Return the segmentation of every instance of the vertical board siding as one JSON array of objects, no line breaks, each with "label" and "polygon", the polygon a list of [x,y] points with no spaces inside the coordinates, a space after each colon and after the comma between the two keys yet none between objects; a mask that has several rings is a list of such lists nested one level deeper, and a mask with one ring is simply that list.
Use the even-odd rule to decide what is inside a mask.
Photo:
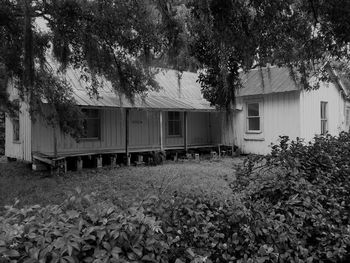
[{"label": "vertical board siding", "polygon": [[[187,123],[187,128],[188,134],[187,143],[189,147],[222,143],[221,139],[223,130],[225,126],[224,121],[224,113],[218,112],[188,112]],[[181,136],[168,136],[168,116],[167,112],[163,112],[163,122],[164,144],[165,148],[178,147],[184,147],[184,114],[182,111],[180,115],[181,121]]]},{"label": "vertical board siding", "polygon": [[22,144],[19,142],[13,142],[13,127],[11,119],[7,116],[6,115],[5,124],[5,154],[7,157],[16,158],[21,160],[23,159],[23,155]]},{"label": "vertical board siding", "polygon": [[210,128],[209,117],[208,113],[202,112],[189,112],[188,115],[187,129],[188,131],[188,137],[187,141],[189,146],[193,145],[206,145],[210,143],[211,139],[209,136],[208,131]]},{"label": "vertical board siding", "polygon": [[32,130],[31,119],[29,111],[29,105],[26,103],[21,103],[20,117],[19,122],[20,120],[20,139],[22,146],[23,154],[23,158],[21,158],[25,161],[31,162],[32,160],[31,134]]},{"label": "vertical board siding", "polygon": [[[345,123],[344,127],[344,131],[345,131],[349,132],[350,130],[350,115],[347,115],[346,112],[347,109],[350,110],[350,103],[349,101],[345,101],[344,104],[344,123]],[[348,120],[346,119],[347,117],[348,119]]]},{"label": "vertical board siding", "polygon": [[221,143],[221,140],[223,132],[221,129],[221,125],[222,121],[221,114],[218,112],[211,112],[209,116],[210,125],[210,129],[211,141],[213,144],[217,144]]},{"label": "vertical board siding", "polygon": [[[160,130],[162,128],[164,148],[179,148],[184,147],[184,112],[180,113],[181,125],[181,136],[168,136],[168,116],[167,112],[136,110],[130,110],[129,119],[129,149],[134,151],[153,150],[161,150]],[[125,152],[125,109],[116,108],[114,109],[101,109],[101,135],[99,140],[82,140],[78,142],[70,136],[61,132],[57,129],[57,145],[58,155],[63,155],[89,153],[105,151]],[[228,127],[232,127],[232,119],[228,122],[225,113],[193,112],[188,112],[188,146],[197,146],[223,143],[222,139],[232,142],[231,136]],[[39,120],[33,124],[33,151],[42,153],[50,156],[54,154],[53,139],[53,129],[45,124],[44,120]],[[163,125],[160,128],[160,114],[162,114]],[[226,134],[221,134],[226,130]]]},{"label": "vertical board siding", "polygon": [[[31,121],[29,110],[29,106],[27,103],[20,101],[19,126],[19,141],[14,143],[13,138],[13,125],[11,120],[7,114],[5,121],[5,154],[7,157],[16,158],[16,159],[31,162],[32,158]],[[14,88],[14,86],[10,83],[7,90],[9,94],[9,100],[15,100],[19,98],[18,90]]]},{"label": "vertical board siding", "polygon": [[214,144],[223,144],[228,146],[233,144],[235,143],[234,122],[234,116],[235,118],[234,112],[212,112],[214,113],[210,113],[210,123],[211,143]]},{"label": "vertical board siding", "polygon": [[35,121],[32,122],[32,150],[33,152],[37,152],[48,155],[53,155],[54,151],[54,149],[53,128],[47,125],[43,119],[44,118],[38,117],[37,117]]},{"label": "vertical board siding", "polygon": [[[237,145],[243,153],[267,154],[271,151],[270,144],[273,143],[277,143],[280,135],[286,135],[293,139],[300,136],[300,108],[299,91],[292,92],[288,92],[272,94],[261,96],[253,96],[237,98],[237,103],[242,105],[242,111],[236,112],[234,119],[234,130],[235,140]],[[261,101],[262,103],[261,133],[255,134],[250,134],[246,133],[246,113],[247,115],[246,103],[253,100],[256,101]]]},{"label": "vertical board siding", "polygon": [[130,113],[129,125],[130,129],[129,133],[130,143],[130,148],[137,148],[141,147],[146,148],[156,148],[156,149],[160,148],[159,131],[159,113],[154,111],[150,111],[132,110]]},{"label": "vertical board siding", "polygon": [[345,109],[345,102],[338,88],[332,83],[322,83],[321,87],[317,90],[311,91],[310,92],[306,91],[301,92],[300,101],[301,99],[301,106],[302,112],[300,116],[302,124],[301,137],[307,141],[311,141],[316,134],[320,134],[321,130],[321,126],[320,103],[323,101],[327,102],[327,106],[328,132],[333,135],[338,135],[340,131],[346,130]]},{"label": "vertical board siding", "polygon": [[100,109],[100,139],[82,139],[78,141],[68,135],[61,132],[56,132],[59,134],[57,139],[57,143],[58,153],[71,153],[88,152],[93,153],[94,151],[107,150],[121,150],[125,149],[125,110],[117,109]]},{"label": "vertical board siding", "polygon": [[[99,151],[108,151],[125,152],[125,109],[116,108],[114,109],[101,109],[100,116],[101,116],[100,139],[92,140],[83,140],[77,141],[69,135],[62,133],[57,127],[57,146],[58,154],[70,154],[91,153]],[[160,148],[159,131],[159,113],[151,111],[130,110],[129,121],[129,143],[130,149],[137,150],[143,150],[147,149],[152,150]],[[49,155],[53,155],[53,129],[45,124],[44,120],[40,120],[33,124],[33,138],[34,144],[33,151]]]}]

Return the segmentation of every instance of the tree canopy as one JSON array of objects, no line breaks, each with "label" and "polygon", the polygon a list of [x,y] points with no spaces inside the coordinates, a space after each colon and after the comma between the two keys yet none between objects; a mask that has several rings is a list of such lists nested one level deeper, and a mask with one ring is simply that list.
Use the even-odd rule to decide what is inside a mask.
[{"label": "tree canopy", "polygon": [[[7,80],[11,79],[30,103],[32,111],[42,112],[41,101],[44,96],[53,107],[52,114],[47,119],[53,120],[58,119],[60,125],[67,128],[75,123],[64,117],[68,115],[73,119],[79,118],[79,109],[74,106],[74,100],[71,96],[68,83],[47,67],[46,58],[52,54],[60,64],[62,72],[69,66],[81,70],[81,75],[88,79],[90,94],[96,94],[99,85],[98,76],[102,76],[111,82],[116,91],[120,92],[130,99],[136,94],[144,93],[148,90],[157,86],[153,79],[153,73],[150,67],[154,59],[160,61],[168,51],[167,47],[172,35],[165,35],[166,28],[161,21],[161,12],[165,15],[169,14],[169,22],[171,17],[167,5],[162,9],[157,9],[161,2],[134,0],[106,0],[100,1],[78,0],[2,0],[0,12],[0,63],[4,72],[0,88],[0,95],[3,107],[9,108],[8,99],[6,93]],[[48,30],[44,31],[36,24],[38,17],[46,22]],[[71,114],[62,114],[61,109],[66,113],[69,108]]]},{"label": "tree canopy", "polygon": [[[338,61],[347,61],[349,57],[350,25],[350,2],[346,0],[325,1],[321,0],[289,0],[285,1],[273,0],[208,0],[204,1],[191,1],[189,5],[192,14],[190,31],[192,35],[191,52],[205,71],[199,75],[205,97],[215,105],[229,107],[234,101],[234,88],[240,88],[239,71],[265,66],[269,64],[289,67],[302,85],[307,88],[309,84],[308,80],[311,75],[320,70],[320,66],[327,62]],[[318,78],[325,78],[321,71]]]},{"label": "tree canopy", "polygon": [[[309,84],[308,79],[327,62],[337,62],[337,66],[346,67],[349,56],[350,26],[350,2],[346,0],[327,1],[323,0],[205,0],[201,1],[189,0],[35,0],[1,0],[0,17],[0,101],[3,108],[10,108],[5,90],[9,78],[17,85],[30,102],[32,111],[41,112],[41,98],[46,97],[54,107],[53,117],[59,118],[59,124],[70,132],[74,130],[69,128],[75,123],[63,118],[65,115],[75,120],[81,112],[74,105],[74,100],[70,95],[69,84],[45,67],[45,60],[49,50],[60,64],[62,70],[69,66],[80,70],[83,76],[89,79],[91,84],[88,88],[92,95],[97,93],[97,88],[100,84],[98,76],[102,76],[111,82],[116,91],[123,93],[131,100],[135,94],[145,93],[151,88],[158,88],[153,79],[153,67],[163,67],[195,71],[200,70],[199,80],[205,98],[218,107],[229,108],[235,100],[235,90],[241,87],[240,72],[270,64],[289,67],[297,80],[307,88]],[[43,31],[35,24],[38,18],[46,21],[49,30]],[[325,78],[324,72],[320,72],[319,78]],[[70,114],[59,114],[70,109]]]}]

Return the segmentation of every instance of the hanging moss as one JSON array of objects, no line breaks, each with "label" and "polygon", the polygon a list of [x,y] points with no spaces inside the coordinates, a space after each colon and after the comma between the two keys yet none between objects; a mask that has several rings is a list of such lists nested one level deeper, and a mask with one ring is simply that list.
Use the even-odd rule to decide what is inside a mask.
[{"label": "hanging moss", "polygon": [[1,111],[0,112],[0,155],[3,155],[5,151],[5,120],[5,113]]}]

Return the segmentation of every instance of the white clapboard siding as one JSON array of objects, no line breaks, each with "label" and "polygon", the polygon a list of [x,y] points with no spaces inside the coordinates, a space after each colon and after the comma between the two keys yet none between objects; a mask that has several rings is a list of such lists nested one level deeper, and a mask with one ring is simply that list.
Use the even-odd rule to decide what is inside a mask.
[{"label": "white clapboard siding", "polygon": [[300,117],[302,125],[301,133],[301,137],[308,141],[312,140],[316,134],[320,134],[321,130],[321,118],[320,105],[322,101],[327,102],[327,106],[328,132],[333,135],[338,135],[340,131],[346,130],[345,109],[345,101],[338,87],[331,83],[322,83],[321,87],[317,90],[309,91],[302,91],[300,96],[301,108],[301,113]]},{"label": "white clapboard siding", "polygon": [[[82,140],[78,142],[70,136],[61,132],[57,128],[56,132],[57,136],[57,154],[66,156],[76,154],[93,153],[116,152],[125,153],[125,133],[126,129],[125,116],[125,109],[115,108],[101,108],[101,134],[100,139],[92,140]],[[163,112],[131,109],[129,115],[129,151],[152,151],[161,149],[160,126],[160,113],[163,116],[162,121],[163,149],[179,148],[184,148],[184,112],[180,112],[182,132],[180,136],[168,136],[168,111]],[[189,147],[194,146],[205,146],[222,143],[221,138],[228,138],[227,135],[222,136],[223,119],[224,121],[223,113],[195,112],[187,112],[187,143]],[[45,120],[39,119],[33,123],[33,152],[38,152],[50,156],[54,156],[54,151],[53,128],[45,124]],[[226,124],[232,126],[232,122]]]},{"label": "white clapboard siding", "polygon": [[[5,155],[8,157],[30,162],[32,161],[31,138],[31,120],[29,111],[29,107],[27,103],[20,100],[19,126],[19,141],[14,142],[13,137],[13,124],[11,119],[7,114],[5,122]],[[14,100],[19,99],[18,91],[10,84],[8,87],[9,99]]]},{"label": "white clapboard siding", "polygon": [[[57,143],[57,155],[65,155],[101,152],[122,152],[125,148],[125,109],[117,109],[101,108],[100,113],[101,119],[100,134],[100,138],[95,140],[83,140],[78,141],[71,137],[71,136],[60,131],[59,127],[56,127]],[[50,156],[54,156],[54,135],[53,128],[46,124],[44,120],[41,119],[34,123],[33,124],[33,152],[38,152]]]},{"label": "white clapboard siding", "polygon": [[[236,144],[243,153],[268,154],[271,150],[270,145],[272,143],[277,143],[280,135],[287,135],[291,138],[295,139],[300,133],[300,92],[298,91],[289,91],[291,92],[286,92],[257,96],[237,97],[237,104],[241,105],[241,111],[236,111],[234,119],[234,132]],[[250,134],[246,132],[247,127],[246,126],[247,107],[246,103],[250,101],[261,101],[262,112],[261,119],[261,133],[255,134]]]}]

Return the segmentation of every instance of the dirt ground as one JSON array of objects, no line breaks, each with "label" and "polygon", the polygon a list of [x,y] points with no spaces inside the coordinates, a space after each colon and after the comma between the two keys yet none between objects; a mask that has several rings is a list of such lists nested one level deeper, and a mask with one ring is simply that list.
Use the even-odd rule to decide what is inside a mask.
[{"label": "dirt ground", "polygon": [[234,180],[237,167],[242,163],[242,158],[226,158],[211,160],[191,161],[168,162],[162,165],[156,166],[124,167],[112,169],[87,169],[80,172],[70,172],[63,176],[51,176],[47,173],[32,172],[26,165],[17,162],[7,163],[4,159],[0,160],[0,207],[9,204],[13,204],[17,198],[20,206],[24,205],[39,204],[43,205],[50,204],[59,204],[78,187],[85,193],[95,193],[98,200],[109,202],[126,207],[132,202],[142,200],[152,195],[167,197],[175,194],[180,195],[193,194],[226,200],[233,196],[228,184]]}]

